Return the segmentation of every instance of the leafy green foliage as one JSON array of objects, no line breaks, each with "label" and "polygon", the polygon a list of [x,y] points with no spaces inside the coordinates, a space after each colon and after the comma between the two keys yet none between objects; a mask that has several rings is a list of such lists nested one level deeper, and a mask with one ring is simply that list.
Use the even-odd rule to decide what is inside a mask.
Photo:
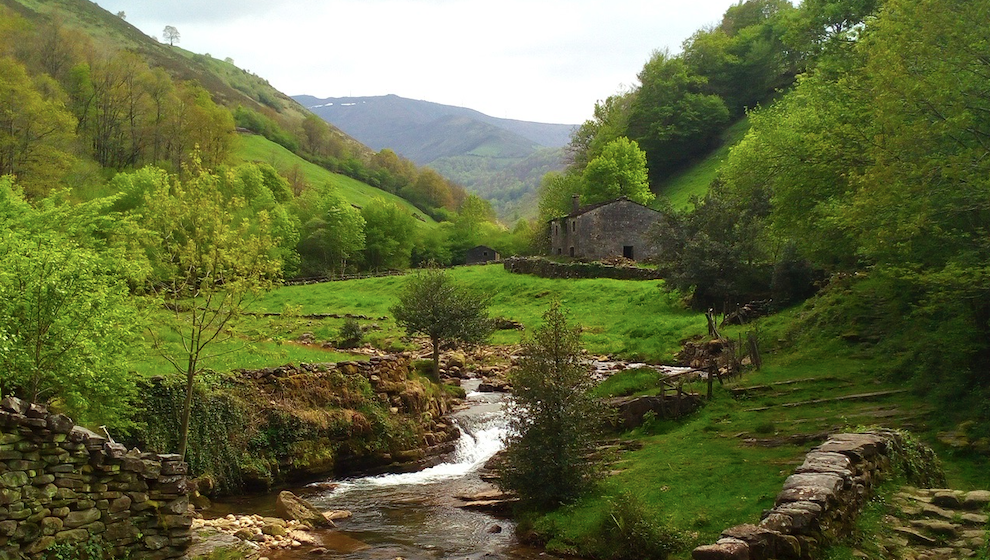
[{"label": "leafy green foliage", "polygon": [[632,560],[645,558],[659,560],[667,558],[670,554],[679,550],[686,544],[684,536],[667,522],[649,509],[642,499],[626,491],[618,496],[607,496],[607,505],[596,531],[588,536],[589,542],[587,548],[595,557],[610,560]]},{"label": "leafy green foliage", "polygon": [[559,302],[553,301],[543,317],[544,323],[522,345],[518,367],[509,375],[514,391],[509,410],[509,432],[500,473],[499,485],[517,493],[526,507],[543,510],[573,501],[589,490],[602,475],[602,464],[592,458],[597,434],[605,419],[603,409],[599,401],[591,395],[593,384],[588,368],[582,363],[578,329],[569,325]]},{"label": "leafy green foliage", "polygon": [[590,161],[584,171],[584,202],[589,204],[611,200],[623,196],[635,202],[645,205],[651,202],[655,197],[649,187],[646,155],[635,142],[621,136],[607,144],[600,155]]},{"label": "leafy green foliage", "polygon": [[351,348],[357,346],[363,338],[364,334],[360,325],[356,319],[349,318],[344,321],[339,333],[339,341],[338,345],[342,348]]},{"label": "leafy green foliage", "polygon": [[10,58],[0,58],[0,176],[11,175],[19,177],[22,188],[32,197],[44,196],[76,162],[73,143],[76,122],[57,93],[46,95],[42,91],[58,87],[42,77],[32,81],[23,65]]},{"label": "leafy green foliage", "polygon": [[315,207],[311,217],[303,225],[299,247],[299,251],[304,263],[303,275],[332,275],[345,273],[360,257],[365,247],[365,220],[360,211],[345,202],[329,184],[322,192],[310,191],[313,195],[307,196]]},{"label": "leafy green foliage", "polygon": [[642,84],[632,104],[628,133],[629,137],[637,141],[647,155],[647,162],[652,178],[656,180],[696,156],[712,148],[721,131],[729,121],[729,111],[721,97],[705,92],[706,78],[692,73],[682,58],[672,56],[665,52],[656,52],[638,76]]},{"label": "leafy green foliage", "polygon": [[148,331],[156,338],[155,347],[186,379],[187,395],[183,410],[178,454],[185,455],[194,381],[212,355],[206,351],[216,342],[232,338],[231,328],[242,312],[245,301],[271,287],[279,277],[281,264],[273,254],[276,242],[271,233],[272,222],[268,210],[257,211],[252,222],[244,212],[248,203],[242,192],[232,191],[223,187],[246,185],[238,182],[225,184],[218,175],[198,167],[190,170],[191,176],[183,184],[178,181],[160,184],[146,197],[143,217],[148,225],[157,235],[157,243],[148,249],[156,256],[159,282],[150,303],[174,311],[165,327],[179,338],[179,346],[165,344],[157,329]]},{"label": "leafy green foliage", "polygon": [[105,540],[99,535],[91,534],[88,540],[77,543],[54,543],[43,552],[41,557],[47,560],[113,560],[118,557],[114,554],[113,545]]},{"label": "leafy green foliage", "polygon": [[705,91],[717,95],[723,100],[732,115],[738,117],[747,109],[754,108],[776,89],[789,85],[798,71],[800,51],[787,44],[785,38],[793,25],[792,20],[797,11],[787,0],[751,0],[728,7],[718,27],[700,30],[685,42],[684,60],[694,73],[706,77]]},{"label": "leafy green foliage", "polygon": [[284,130],[278,122],[258,112],[240,105],[233,112],[234,121],[236,125],[261,135],[270,140],[294,152],[299,149],[298,143],[295,138]]},{"label": "leafy green foliage", "polygon": [[[990,386],[984,373],[990,360],[990,274],[985,263],[990,262],[990,207],[988,203],[990,112],[985,93],[990,85],[985,52],[988,40],[969,23],[990,15],[985,3],[957,3],[934,0],[918,3],[888,0],[875,19],[855,28],[856,42],[829,52],[801,82],[773,108],[753,114],[754,130],[731,156],[724,176],[729,190],[741,195],[760,192],[772,205],[767,221],[778,238],[794,242],[800,254],[828,272],[850,274],[859,287],[844,281],[821,304],[837,305],[832,324],[848,331],[869,331],[873,341],[894,354],[890,370],[912,373],[927,386],[967,399],[984,395]],[[837,309],[872,306],[875,311],[861,321],[871,329],[854,326]],[[836,24],[847,27],[845,15]]]},{"label": "leafy green foliage", "polygon": [[409,266],[414,240],[413,234],[415,226],[413,217],[397,205],[377,197],[360,210],[365,223],[365,239],[364,258],[365,266],[371,270],[400,269]]},{"label": "leafy green foliage", "polygon": [[[231,491],[241,486],[243,475],[244,431],[250,423],[248,411],[242,402],[234,398],[229,391],[216,390],[217,384],[215,379],[213,383],[197,383],[194,387],[189,420],[186,460],[192,472],[198,476],[208,475],[220,491]],[[182,414],[186,393],[186,385],[181,379],[154,378],[143,386],[140,413],[144,428],[137,435],[147,449],[163,452],[179,448],[182,430]]]},{"label": "leafy green foliage", "polygon": [[650,231],[663,259],[659,266],[672,287],[684,291],[693,290],[692,302],[695,308],[704,309],[711,307],[722,309],[738,303],[767,297],[770,291],[772,263],[764,230],[764,221],[769,210],[767,201],[758,197],[738,197],[727,191],[722,184],[716,183],[702,200],[696,200],[694,212],[667,211]]},{"label": "leafy green foliage", "polygon": [[12,393],[34,402],[51,402],[83,423],[111,423],[127,428],[128,404],[134,393],[134,381],[121,365],[136,337],[137,315],[133,300],[128,295],[127,281],[144,273],[140,257],[134,261],[124,238],[132,233],[130,222],[117,216],[101,216],[108,203],[103,201],[74,206],[53,199],[37,209],[26,204],[7,177],[0,179],[0,259],[5,264],[0,270],[0,364],[6,372],[0,381],[0,393]]},{"label": "leafy green foliage", "polygon": [[433,373],[435,378],[439,378],[439,349],[441,344],[450,342],[477,343],[486,340],[494,329],[488,315],[489,298],[479,293],[456,283],[446,271],[435,266],[431,266],[408,278],[398,297],[398,303],[390,309],[398,325],[410,334],[422,334],[429,337],[433,348]]}]

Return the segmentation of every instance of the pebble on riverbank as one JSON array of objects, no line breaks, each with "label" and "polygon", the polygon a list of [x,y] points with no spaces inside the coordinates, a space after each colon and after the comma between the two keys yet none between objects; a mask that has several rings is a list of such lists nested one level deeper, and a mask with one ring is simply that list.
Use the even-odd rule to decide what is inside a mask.
[{"label": "pebble on riverbank", "polygon": [[[314,530],[299,521],[253,515],[236,516],[232,513],[224,517],[215,519],[194,519],[192,529],[194,533],[200,529],[211,528],[256,546],[263,550],[298,548],[305,545],[318,546],[319,540],[310,533]],[[343,519],[350,516],[349,512],[328,512],[327,518]]]}]

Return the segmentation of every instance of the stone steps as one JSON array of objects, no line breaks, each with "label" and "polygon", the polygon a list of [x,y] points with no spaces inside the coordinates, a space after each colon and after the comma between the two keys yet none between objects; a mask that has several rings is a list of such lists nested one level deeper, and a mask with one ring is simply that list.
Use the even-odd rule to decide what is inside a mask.
[{"label": "stone steps", "polygon": [[766,406],[745,409],[744,412],[759,412],[781,408],[789,408],[850,401],[875,400],[890,396],[906,393],[909,391],[901,388],[893,390],[875,391],[851,394],[794,402],[787,402]]},{"label": "stone steps", "polygon": [[882,525],[890,532],[874,540],[879,548],[878,552],[886,558],[897,560],[941,560],[975,558],[987,544],[990,501],[990,491],[981,490],[966,492],[948,489],[923,489],[905,487],[889,501]]}]

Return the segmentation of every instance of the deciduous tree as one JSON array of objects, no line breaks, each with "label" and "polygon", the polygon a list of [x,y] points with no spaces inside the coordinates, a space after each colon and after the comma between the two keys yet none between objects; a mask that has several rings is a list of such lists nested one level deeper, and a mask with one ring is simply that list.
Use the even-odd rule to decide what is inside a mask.
[{"label": "deciduous tree", "polygon": [[126,424],[129,400],[134,394],[134,380],[124,366],[135,339],[139,321],[127,287],[128,272],[137,272],[142,262],[113,240],[130,223],[119,216],[105,216],[106,200],[76,206],[49,199],[37,209],[25,203],[8,178],[0,178],[0,306],[0,384],[0,394],[14,394],[33,402],[51,402],[80,422]]},{"label": "deciduous tree", "polygon": [[40,197],[46,195],[76,160],[72,150],[76,122],[60,100],[45,97],[36,87],[23,66],[10,58],[0,58],[0,175],[15,175],[19,183],[31,197]]},{"label": "deciduous tree", "polygon": [[578,329],[569,324],[559,302],[554,301],[543,317],[543,325],[523,342],[518,367],[510,373],[513,392],[509,413],[510,423],[499,484],[504,488],[516,492],[527,506],[539,509],[549,509],[574,500],[590,488],[602,474],[601,464],[592,458],[598,429],[606,423],[603,409],[591,392],[594,385],[589,368],[582,361]]},{"label": "deciduous tree", "polygon": [[316,215],[304,224],[300,242],[300,252],[305,259],[308,273],[331,276],[337,274],[343,274],[351,263],[360,256],[365,247],[365,221],[360,211],[353,207],[331,189],[321,196]]},{"label": "deciduous tree", "polygon": [[602,202],[624,196],[635,202],[645,205],[654,200],[655,196],[650,189],[645,153],[639,147],[637,143],[621,136],[607,144],[600,155],[590,161],[584,171],[584,198],[581,202],[590,203]]},{"label": "deciduous tree", "polygon": [[163,30],[163,40],[169,43],[170,46],[174,46],[174,44],[180,40],[180,34],[176,27],[170,25],[166,25]]},{"label": "deciduous tree", "polygon": [[399,298],[399,302],[390,309],[398,324],[410,334],[422,334],[429,337],[432,345],[433,371],[435,379],[439,382],[439,351],[441,345],[450,342],[477,343],[486,340],[494,328],[486,310],[489,304],[488,297],[456,283],[445,270],[435,266],[430,266],[408,278]]},{"label": "deciduous tree", "polygon": [[658,181],[675,168],[711,148],[729,119],[729,111],[721,97],[704,92],[707,82],[703,76],[693,73],[683,59],[659,50],[647,63],[639,75],[641,86],[637,91],[632,106],[627,135],[638,142],[647,155],[647,162],[653,181]]},{"label": "deciduous tree", "polygon": [[377,197],[361,209],[361,215],[365,221],[365,243],[364,256],[365,266],[371,270],[400,269],[409,265],[414,240],[415,225],[414,218],[407,212],[396,204]]},{"label": "deciduous tree", "polygon": [[247,202],[242,197],[226,195],[222,190],[222,177],[201,167],[198,159],[194,158],[184,183],[174,179],[160,182],[145,200],[147,225],[158,234],[158,243],[152,249],[157,258],[158,275],[153,302],[172,313],[170,319],[163,325],[179,339],[179,344],[169,344],[157,329],[149,331],[159,352],[185,379],[186,397],[181,416],[181,432],[178,453],[184,456],[188,439],[189,416],[195,380],[210,360],[225,351],[210,351],[221,343],[235,338],[232,328],[250,298],[272,287],[279,277],[281,264],[271,256],[276,245],[270,231],[270,219],[264,210],[252,218],[238,217]]}]

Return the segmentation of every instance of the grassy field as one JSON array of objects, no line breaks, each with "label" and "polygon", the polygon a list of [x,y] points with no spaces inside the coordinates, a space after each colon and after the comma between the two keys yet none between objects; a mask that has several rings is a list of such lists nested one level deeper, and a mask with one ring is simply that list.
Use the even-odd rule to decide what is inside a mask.
[{"label": "grassy field", "polygon": [[287,149],[259,135],[249,134],[239,134],[234,151],[234,159],[238,162],[261,162],[270,164],[284,174],[297,165],[307,183],[312,186],[321,186],[328,183],[333,185],[344,199],[357,206],[364,206],[374,198],[379,197],[394,203],[423,219],[418,224],[430,227],[436,226],[436,222],[404,199],[346,176],[334,173],[301,158]]},{"label": "grassy field", "polygon": [[[764,367],[715,387],[714,399],[698,412],[682,421],[654,421],[618,437],[636,450],[623,452],[611,466],[611,474],[597,493],[573,505],[528,521],[548,539],[551,551],[580,553],[597,528],[610,521],[609,503],[636,495],[648,514],[667,523],[686,539],[674,558],[688,558],[692,546],[715,541],[722,530],[735,524],[757,522],[806,452],[829,433],[875,426],[910,429],[938,450],[945,464],[951,486],[963,489],[990,488],[990,474],[985,458],[960,454],[938,445],[934,434],[944,422],[941,406],[897,380],[878,375],[880,358],[864,352],[859,346],[801,330],[802,309],[797,307],[754,324],[725,330],[733,339],[757,327],[764,357]],[[500,265],[452,268],[453,279],[492,296],[492,314],[521,322],[528,330],[537,326],[552,297],[559,299],[582,330],[582,343],[591,353],[668,363],[684,338],[705,333],[704,316],[683,309],[676,296],[663,292],[662,283],[606,280],[552,280],[506,273]],[[331,313],[367,316],[359,322],[372,329],[367,336],[379,347],[399,349],[408,348],[388,311],[408,277],[389,277],[280,288],[256,301],[252,310],[285,313],[285,317],[248,319],[241,332],[246,339],[263,341],[257,353],[234,353],[222,367],[276,365],[289,361],[329,361],[343,357],[290,342],[306,331],[319,340],[335,339],[343,319],[303,319],[304,314]],[[656,394],[655,377],[636,371],[618,375],[601,388],[607,394]],[[521,340],[519,331],[498,332],[492,342],[509,345]],[[684,389],[704,394],[706,387],[694,382]]]},{"label": "grassy field", "polygon": [[[205,363],[207,368],[219,372],[224,372],[236,369],[259,369],[286,364],[334,362],[367,358],[346,353],[325,350],[319,347],[302,345],[278,336],[279,329],[286,329],[289,322],[271,319],[249,319],[244,322],[243,329],[235,338],[209,346]],[[143,347],[137,350],[126,367],[144,376],[171,375],[176,373],[176,369],[159,353],[152,346],[152,342],[149,338]],[[180,343],[178,337],[165,335],[164,342],[176,349]]]},{"label": "grassy field", "polygon": [[[660,282],[652,281],[643,282],[602,279],[588,280],[554,280],[506,273],[501,265],[457,267],[450,272],[454,280],[468,285],[491,296],[491,315],[520,322],[529,329],[537,326],[551,299],[557,297],[571,316],[573,323],[582,327],[582,342],[590,352],[653,361],[670,361],[681,340],[698,333],[704,328],[704,318],[681,308],[676,299],[662,291]],[[396,345],[401,335],[391,319],[379,320],[390,315],[388,310],[397,300],[396,295],[408,277],[384,277],[369,279],[280,288],[258,301],[254,307],[259,311],[278,312],[286,308],[294,309],[301,314],[326,313],[350,313],[368,316],[382,329],[372,337],[379,346],[388,347]],[[343,321],[330,319],[306,325],[318,339],[333,338]],[[519,331],[500,331],[492,338],[494,344],[514,344],[520,341]]]},{"label": "grassy field", "polygon": [[[697,545],[716,541],[722,530],[740,523],[758,523],[763,510],[770,508],[785,478],[802,462],[805,454],[829,433],[858,430],[876,426],[908,429],[937,450],[945,467],[950,487],[962,489],[990,489],[990,470],[985,457],[956,452],[938,443],[935,436],[945,413],[924,394],[912,391],[899,380],[878,378],[876,358],[866,358],[857,347],[843,342],[817,339],[815,333],[794,332],[801,320],[799,308],[762,320],[759,327],[766,365],[759,371],[751,370],[715,389],[714,399],[698,412],[682,421],[654,421],[621,437],[637,443],[642,448],[622,454],[598,493],[568,507],[530,521],[538,531],[551,539],[548,547],[559,552],[581,553],[583,544],[609,514],[608,503],[630,495],[638,497],[648,514],[666,522],[688,541],[672,558],[690,558],[690,550]],[[685,388],[704,394],[706,388],[697,382]],[[614,389],[628,384],[614,379],[607,384]],[[729,329],[728,336],[737,337],[741,329]],[[641,386],[637,393],[656,393]]]},{"label": "grassy field", "polygon": [[749,119],[744,117],[727,129],[723,134],[721,146],[706,157],[680,172],[673,175],[659,185],[658,192],[668,197],[675,208],[680,209],[689,208],[691,196],[703,197],[707,193],[709,186],[716,176],[719,168],[726,158],[730,150],[744,137],[750,126]]}]

